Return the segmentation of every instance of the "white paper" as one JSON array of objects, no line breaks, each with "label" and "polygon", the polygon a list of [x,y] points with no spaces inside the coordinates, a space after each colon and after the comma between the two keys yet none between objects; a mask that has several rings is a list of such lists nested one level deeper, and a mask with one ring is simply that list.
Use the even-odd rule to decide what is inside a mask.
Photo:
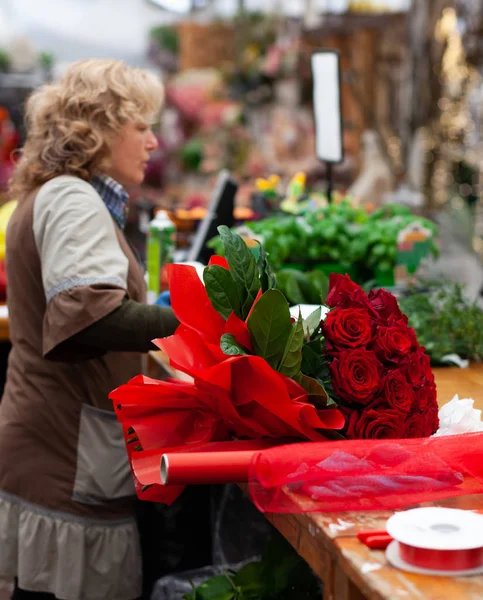
[{"label": "white paper", "polygon": [[317,308],[321,307],[321,318],[324,319],[329,310],[326,306],[320,305],[316,305],[301,304],[290,307],[290,314],[293,319],[298,319],[299,315],[299,310],[302,316],[302,319],[307,319]]},{"label": "white paper", "polygon": [[439,418],[440,422],[438,431],[433,436],[451,435],[483,431],[483,423],[481,420],[482,411],[474,408],[474,400],[469,398],[459,400],[458,395],[455,395],[452,400],[444,405],[439,411]]}]

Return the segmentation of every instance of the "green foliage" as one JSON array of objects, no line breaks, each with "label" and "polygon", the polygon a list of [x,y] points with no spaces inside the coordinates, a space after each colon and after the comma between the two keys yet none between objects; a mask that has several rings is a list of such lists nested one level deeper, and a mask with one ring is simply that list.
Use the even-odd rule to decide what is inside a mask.
[{"label": "green foliage", "polygon": [[178,54],[179,44],[179,39],[178,34],[176,28],[168,26],[159,26],[151,29],[150,34],[151,39],[156,42],[159,48],[170,52],[175,55]]},{"label": "green foliage", "polygon": [[321,596],[320,584],[308,565],[282,537],[278,535],[267,544],[261,560],[247,564],[237,572],[227,572],[223,575],[214,577],[204,582],[190,593],[184,596],[184,600],[318,600]]},{"label": "green foliage", "polygon": [[39,52],[39,63],[42,68],[46,69],[50,69],[53,67],[55,60],[54,54],[49,52]]},{"label": "green foliage", "polygon": [[241,317],[241,297],[238,287],[229,270],[215,264],[204,269],[203,274],[203,278],[210,301],[213,306],[222,317],[227,319],[233,311],[239,317]]},{"label": "green foliage", "polygon": [[284,350],[283,355],[277,368],[278,371],[287,376],[293,378],[298,378],[301,371],[302,353],[302,349],[304,338],[304,330],[302,318],[300,314],[297,321],[291,325],[291,330]]},{"label": "green foliage", "polygon": [[[352,271],[353,279],[362,282],[374,276],[375,269],[385,271],[393,269],[396,263],[398,234],[403,228],[412,223],[419,223],[432,231],[435,238],[437,234],[436,226],[426,219],[413,215],[407,207],[394,204],[386,205],[369,216],[364,209],[352,206],[348,199],[338,204],[333,204],[302,216],[275,216],[259,221],[245,224],[256,234],[264,239],[263,246],[269,256],[273,268],[278,272],[282,267],[297,264],[302,265],[304,271],[311,271],[315,265],[337,265],[340,272]],[[223,247],[220,239],[215,238],[207,244],[218,253],[223,253]],[[292,279],[286,293],[300,299],[292,301],[297,303],[301,301],[296,289],[297,285]],[[433,242],[431,250],[436,255],[437,249]]]},{"label": "green foliage", "polygon": [[396,263],[397,251],[397,240],[399,232],[411,224],[417,223],[432,231],[433,235],[433,241],[430,249],[433,255],[437,255],[438,251],[434,242],[438,232],[437,228],[434,223],[421,217],[414,217],[407,207],[396,205],[388,205],[374,212],[369,219],[367,228],[364,231],[362,236],[367,249],[365,259],[367,265],[373,269],[377,268],[384,272],[394,268]]},{"label": "green foliage", "polygon": [[[294,303],[311,303],[320,304],[327,291],[328,284],[327,277],[320,272],[312,278],[298,271],[292,270],[281,271],[276,278],[271,270],[267,255],[261,246],[258,262],[241,237],[222,225],[218,229],[229,269],[216,265],[205,268],[203,276],[208,296],[215,310],[226,320],[233,313],[246,322],[254,354],[265,359],[273,369],[297,381],[306,389],[310,401],[319,407],[331,402],[331,392],[329,371],[322,352],[322,337],[320,329],[321,309],[317,309],[304,322],[300,315],[296,322],[292,322],[287,298]],[[226,355],[234,356],[249,354],[248,349],[241,346],[232,334],[223,334],[220,340],[220,347]],[[281,289],[275,289],[277,283]]]},{"label": "green foliage", "polygon": [[256,261],[252,253],[242,239],[237,235],[232,232],[225,226],[221,226],[217,229],[224,244],[224,250],[227,261],[230,267],[230,273],[238,289],[239,298],[241,309],[241,318],[245,320],[251,308],[260,288],[260,272]]},{"label": "green foliage", "polygon": [[320,271],[314,271],[310,273],[305,273],[292,269],[283,269],[277,273],[276,278],[278,287],[286,297],[290,304],[321,304],[327,295],[329,282],[328,277]]},{"label": "green foliage", "polygon": [[233,356],[240,355],[247,355],[247,350],[242,347],[236,340],[232,334],[222,334],[220,341],[220,346],[222,351],[227,355]]},{"label": "green foliage", "polygon": [[[275,288],[276,279],[272,271],[265,251],[261,247],[258,262],[240,237],[224,226],[220,226],[218,230],[223,244],[229,270],[217,265],[208,266],[204,271],[203,276],[208,296],[215,310],[226,320],[233,313],[246,322],[255,354],[265,359],[272,368],[298,381],[302,376],[300,369],[302,361],[302,351],[305,329],[313,328],[313,323],[305,326],[301,317],[296,323],[292,323],[288,303],[283,294]],[[240,346],[232,334],[224,334],[220,340],[220,347],[224,353],[231,356],[248,354],[248,350]],[[262,292],[256,303],[255,301],[260,292]]]},{"label": "green foliage", "polygon": [[471,302],[465,297],[461,286],[452,282],[425,282],[426,289],[415,288],[405,297],[399,300],[401,310],[409,317],[409,323],[415,330],[419,343],[426,348],[433,364],[441,364],[442,358],[446,355],[456,353],[462,358],[472,360],[481,360],[483,356],[483,311],[475,302]]},{"label": "green foliage", "polygon": [[[265,359],[273,369],[277,369],[284,354],[292,329],[289,306],[283,294],[277,290],[268,290],[257,302],[247,322],[253,347],[255,354]],[[303,342],[303,333],[300,348]]]},{"label": "green foliage", "polygon": [[184,168],[190,171],[197,171],[200,166],[203,159],[204,151],[203,143],[199,140],[193,139],[186,143],[183,147],[180,152],[180,157],[182,164]]},{"label": "green foliage", "polygon": [[11,59],[9,54],[5,49],[1,48],[0,49],[0,72],[6,72],[9,70],[11,63]]},{"label": "green foliage", "polygon": [[257,264],[259,272],[261,287],[263,293],[270,289],[277,289],[277,281],[276,277],[271,268],[271,266],[268,260],[268,256],[263,246],[259,245],[259,258]]}]

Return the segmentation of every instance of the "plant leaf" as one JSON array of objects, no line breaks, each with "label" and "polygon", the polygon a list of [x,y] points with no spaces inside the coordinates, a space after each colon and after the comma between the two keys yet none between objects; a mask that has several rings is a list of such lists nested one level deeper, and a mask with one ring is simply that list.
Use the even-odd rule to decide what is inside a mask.
[{"label": "plant leaf", "polygon": [[321,430],[317,430],[328,439],[334,441],[342,441],[348,439],[338,432],[334,430],[327,429],[323,429]]},{"label": "plant leaf", "polygon": [[196,589],[197,597],[200,600],[232,600],[235,596],[236,590],[233,589],[233,586],[229,579],[224,575],[220,575],[209,579],[199,585]]},{"label": "plant leaf", "polygon": [[299,318],[292,326],[286,345],[284,353],[277,370],[288,377],[293,378],[300,374],[302,359],[302,350],[304,339],[303,319],[299,313]]},{"label": "plant leaf", "polygon": [[308,335],[309,338],[319,327],[321,319],[321,307],[319,307],[314,311],[304,320],[303,325],[304,334]]},{"label": "plant leaf", "polygon": [[257,591],[261,592],[264,588],[263,566],[261,562],[253,562],[247,564],[238,571],[235,576],[235,585],[243,587],[244,590]]},{"label": "plant leaf", "polygon": [[275,275],[272,270],[270,264],[268,260],[268,256],[263,246],[259,243],[259,258],[257,263],[262,291],[263,293],[269,289],[276,289],[277,285],[277,281]]},{"label": "plant leaf", "polygon": [[318,380],[303,374],[300,382],[302,386],[308,394],[308,401],[316,406],[326,406],[328,399],[328,395],[322,384]]},{"label": "plant leaf", "polygon": [[289,308],[287,301],[281,292],[277,290],[267,290],[260,298],[254,308],[247,322],[254,351],[255,354],[264,358],[275,369],[283,355],[292,327]]},{"label": "plant leaf", "polygon": [[329,277],[319,270],[316,270],[308,274],[308,277],[317,293],[316,296],[318,298],[318,302],[324,303],[328,292],[329,284]]},{"label": "plant leaf", "polygon": [[224,319],[228,319],[231,313],[234,312],[241,318],[240,303],[240,298],[238,288],[230,272],[226,269],[217,265],[212,265],[204,269],[203,274],[203,278],[208,296],[214,308]]},{"label": "plant leaf", "polygon": [[220,347],[224,354],[231,356],[242,355],[246,355],[247,351],[236,341],[235,337],[231,334],[222,334],[220,341]]},{"label": "plant leaf", "polygon": [[321,370],[324,360],[322,354],[321,343],[319,339],[304,345],[302,351],[302,372],[310,376],[317,376]]},{"label": "plant leaf", "polygon": [[225,256],[230,267],[230,272],[238,289],[242,311],[241,318],[245,319],[252,304],[260,288],[259,272],[255,258],[241,237],[231,231],[225,226],[219,226],[218,230],[224,245]]}]

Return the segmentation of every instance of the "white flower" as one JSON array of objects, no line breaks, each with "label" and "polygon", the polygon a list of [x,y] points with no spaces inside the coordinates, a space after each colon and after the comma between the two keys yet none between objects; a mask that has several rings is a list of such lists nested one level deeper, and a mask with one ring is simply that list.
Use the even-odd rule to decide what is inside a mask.
[{"label": "white flower", "polygon": [[482,411],[474,408],[474,403],[473,399],[460,399],[456,394],[453,399],[442,407],[439,411],[439,416],[440,422],[438,431],[433,435],[438,436],[460,434],[465,433],[483,431],[483,423],[481,420]]}]

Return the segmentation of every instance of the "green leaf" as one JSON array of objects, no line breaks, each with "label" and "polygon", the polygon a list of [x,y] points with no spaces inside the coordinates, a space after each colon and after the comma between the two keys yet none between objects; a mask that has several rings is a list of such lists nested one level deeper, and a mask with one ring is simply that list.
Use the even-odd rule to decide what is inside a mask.
[{"label": "green leaf", "polygon": [[232,232],[225,226],[219,226],[218,230],[224,245],[225,256],[230,267],[230,272],[238,289],[242,311],[241,319],[245,319],[255,299],[260,288],[260,284],[258,268],[254,256],[240,236]]},{"label": "green leaf", "polygon": [[208,296],[214,308],[224,319],[227,319],[233,311],[241,318],[240,296],[237,286],[229,270],[217,265],[213,265],[204,269],[203,274],[203,278]]},{"label": "green leaf", "polygon": [[309,338],[319,327],[321,319],[321,307],[319,307],[313,312],[304,320],[303,325],[304,334],[308,335]]},{"label": "green leaf", "polygon": [[264,358],[275,369],[283,355],[292,327],[290,316],[289,306],[283,294],[278,290],[269,290],[261,296],[248,319],[248,326],[254,351],[255,354]]},{"label": "green leaf", "polygon": [[[347,438],[342,435],[342,434],[335,430],[327,429],[323,429],[321,430],[317,430],[329,440],[334,441],[343,441],[347,439]],[[334,406],[335,408],[335,404],[334,402]]]},{"label": "green leaf", "polygon": [[201,584],[196,589],[197,598],[200,600],[233,600],[235,597],[236,591],[228,578],[224,575],[220,575],[207,580]]},{"label": "green leaf", "polygon": [[320,295],[312,283],[311,279],[304,273],[295,269],[285,269],[283,272],[290,274],[285,287],[287,294],[287,299],[294,304],[305,304],[320,303]]},{"label": "green leaf", "polygon": [[315,379],[306,375],[303,375],[301,381],[302,386],[308,394],[308,401],[316,406],[326,406],[328,399],[328,395],[326,391],[321,383]]},{"label": "green leaf", "polygon": [[243,587],[244,592],[247,588],[253,591],[257,589],[261,592],[264,588],[263,567],[262,562],[252,562],[241,568],[236,574],[234,579],[236,586]]},{"label": "green leaf", "polygon": [[300,374],[302,358],[302,350],[304,339],[304,332],[303,321],[300,313],[298,320],[293,324],[287,341],[284,353],[277,370],[288,377],[293,378]]},{"label": "green leaf", "polygon": [[317,291],[317,295],[318,301],[324,303],[328,292],[329,284],[329,278],[322,271],[316,270],[308,274],[308,277],[314,287]]},{"label": "green leaf", "polygon": [[312,376],[317,376],[321,369],[324,361],[322,354],[320,339],[315,341],[304,345],[302,351],[302,366],[301,368],[303,373]]},{"label": "green leaf", "polygon": [[287,279],[285,288],[286,292],[287,300],[292,304],[306,304],[306,299],[303,293],[298,280],[292,275],[289,275],[288,279]]},{"label": "green leaf", "polygon": [[231,334],[222,334],[220,341],[220,346],[223,353],[230,356],[243,355],[247,354],[246,350],[236,341],[235,337]]},{"label": "green leaf", "polygon": [[277,285],[277,281],[275,275],[272,270],[270,264],[268,260],[268,256],[263,246],[259,243],[259,256],[257,264],[259,272],[260,281],[262,290],[263,293],[269,289],[276,289]]}]

